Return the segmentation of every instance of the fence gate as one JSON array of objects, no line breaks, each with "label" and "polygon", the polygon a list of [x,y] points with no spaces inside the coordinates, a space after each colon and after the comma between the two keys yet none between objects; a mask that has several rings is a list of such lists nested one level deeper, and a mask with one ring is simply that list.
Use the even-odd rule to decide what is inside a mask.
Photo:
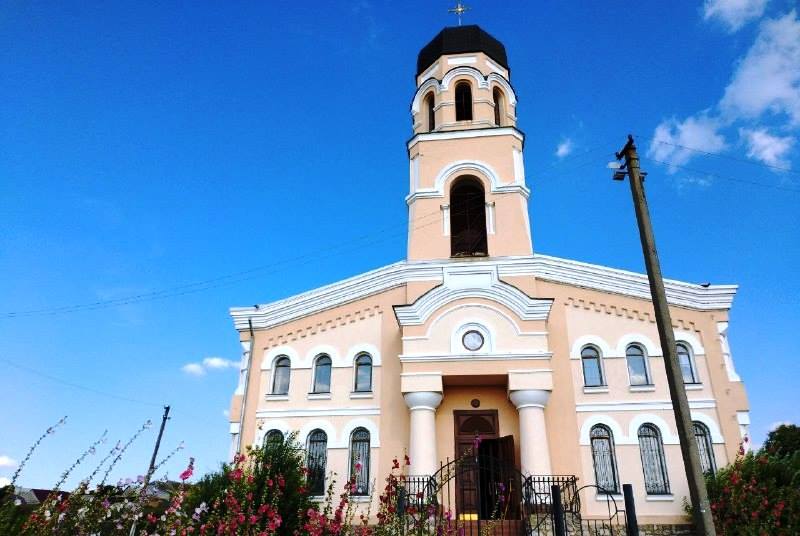
[{"label": "fence gate", "polygon": [[[576,477],[571,475],[525,476],[514,466],[501,460],[485,456],[479,457],[468,456],[442,464],[432,477],[404,477],[399,484],[396,507],[401,516],[403,533],[409,536],[433,534],[447,536],[626,536],[625,512],[617,497],[597,486],[591,485],[578,487]],[[603,499],[606,506],[603,515],[582,518],[581,511],[582,498],[595,503],[598,497]]]}]

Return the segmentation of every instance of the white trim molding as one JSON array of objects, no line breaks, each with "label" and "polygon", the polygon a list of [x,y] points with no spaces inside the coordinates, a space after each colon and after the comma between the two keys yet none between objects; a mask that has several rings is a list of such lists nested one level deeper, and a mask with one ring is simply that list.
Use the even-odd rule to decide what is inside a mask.
[{"label": "white trim molding", "polygon": [[380,407],[356,407],[343,408],[338,407],[295,409],[267,410],[259,410],[255,413],[257,418],[290,418],[294,417],[347,416],[380,415]]},{"label": "white trim molding", "polygon": [[583,335],[575,340],[571,346],[570,355],[570,359],[580,360],[582,350],[587,346],[593,346],[599,350],[601,359],[610,357],[614,357],[614,352],[609,344],[602,337],[595,335]]},{"label": "white trim molding", "polygon": [[[511,135],[521,143],[524,143],[524,135],[515,127],[510,126],[506,127],[497,127],[493,125],[483,128],[476,128],[465,130],[456,130],[425,132],[419,133],[413,136],[407,143],[407,149],[410,151],[418,142],[437,140],[451,140],[477,138]],[[453,123],[449,125],[439,125],[442,126],[455,126],[459,123]]]},{"label": "white trim molding", "polygon": [[518,183],[514,180],[505,182],[499,175],[488,163],[476,160],[459,160],[447,164],[438,172],[432,188],[418,188],[414,190],[405,198],[408,205],[421,198],[444,198],[448,181],[462,175],[468,174],[486,179],[489,184],[489,192],[493,194],[520,193],[527,199],[531,191],[523,184]]},{"label": "white trim molding", "polygon": [[[471,269],[480,268],[496,270],[500,278],[515,276],[532,276],[543,280],[646,300],[651,300],[647,275],[540,254],[529,256],[491,258],[483,261],[452,259],[421,261],[402,261],[328,285],[264,305],[231,308],[230,312],[236,329],[243,331],[248,329],[250,320],[255,329],[269,328],[362,299],[411,282],[443,282],[446,269],[462,267]],[[674,280],[665,280],[667,298],[670,305],[705,311],[730,309],[737,289],[737,285],[712,285],[708,287]],[[727,342],[723,337],[728,323],[723,321],[724,327],[718,327],[725,350]],[[732,362],[729,357],[726,365],[731,378]]]},{"label": "white trim molding", "polygon": [[290,368],[294,369],[299,368],[303,368],[303,362],[295,349],[286,345],[282,345],[265,351],[262,359],[261,368],[262,371],[271,370],[276,359],[280,356],[285,356],[289,358],[290,362]]},{"label": "white trim molding", "polygon": [[[672,410],[672,403],[668,400],[658,400],[656,401],[613,401],[597,403],[593,402],[589,403],[576,403],[576,412],[602,412],[625,411],[641,411]],[[714,399],[699,399],[695,400],[689,400],[689,405],[691,409],[711,409],[716,408],[716,403]]]},{"label": "white trim molding", "polygon": [[580,445],[587,446],[591,444],[590,437],[591,428],[599,424],[605,425],[612,431],[614,445],[626,444],[630,444],[628,440],[628,436],[624,433],[622,428],[614,418],[607,415],[600,414],[588,416],[581,426],[579,435],[580,439]]},{"label": "white trim molding", "polygon": [[464,298],[481,298],[502,304],[512,311],[522,320],[547,320],[554,300],[531,298],[517,288],[500,280],[496,269],[489,267],[480,267],[464,266],[445,269],[443,285],[430,290],[410,305],[394,306],[395,314],[401,326],[422,325],[426,323],[432,314],[449,303]]}]

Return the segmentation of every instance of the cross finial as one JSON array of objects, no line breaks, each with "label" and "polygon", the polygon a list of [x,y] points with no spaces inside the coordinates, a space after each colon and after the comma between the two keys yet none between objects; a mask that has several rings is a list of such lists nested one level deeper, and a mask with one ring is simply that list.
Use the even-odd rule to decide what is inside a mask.
[{"label": "cross finial", "polygon": [[448,12],[456,15],[458,19],[458,26],[462,26],[462,15],[467,11],[471,9],[469,6],[465,6],[461,1],[458,1],[455,7],[448,10]]}]

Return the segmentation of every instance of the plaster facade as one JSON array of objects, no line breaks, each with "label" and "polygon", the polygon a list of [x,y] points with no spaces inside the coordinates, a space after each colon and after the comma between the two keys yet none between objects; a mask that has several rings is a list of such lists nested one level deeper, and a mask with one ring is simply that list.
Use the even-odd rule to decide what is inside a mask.
[{"label": "plaster facade", "polygon": [[[232,453],[263,441],[268,431],[296,432],[302,444],[313,430],[323,430],[327,438],[326,474],[337,473],[340,484],[352,471],[351,437],[357,429],[369,433],[369,486],[380,489],[394,459],[409,454],[412,474],[428,475],[457,455],[455,414],[478,409],[497,412],[497,436],[513,437],[513,463],[527,474],[576,475],[582,485],[597,481],[591,430],[601,424],[611,433],[617,480],[634,485],[640,522],[677,523],[684,521],[682,499],[688,495],[646,275],[534,253],[528,217],[528,189],[522,155],[524,136],[516,127],[516,100],[507,69],[482,52],[444,54],[418,76],[411,109],[414,134],[407,145],[410,163],[408,256],[407,260],[270,304],[230,310],[243,347],[241,378],[230,407]],[[686,385],[693,419],[707,429],[716,468],[730,462],[748,434],[748,402],[727,341],[728,313],[737,287],[666,281],[676,339],[688,349],[695,381]],[[472,255],[452,256],[453,185],[466,175],[481,184],[484,229],[488,251]],[[639,434],[642,425],[652,425],[659,432],[669,492],[647,493]],[[472,85],[472,120],[456,121],[454,87],[465,80]],[[635,386],[625,354],[631,344],[642,348],[649,382]],[[597,352],[602,382],[589,383],[582,353],[589,346]],[[276,359],[289,358],[289,387],[285,393],[275,393]],[[331,359],[329,389],[318,389],[315,378],[319,356]],[[371,361],[369,389],[359,389],[356,359],[368,355]],[[583,505],[587,516],[600,516],[608,510],[602,499]],[[433,96],[434,129],[426,121],[425,98]],[[363,497],[377,513],[377,492]],[[498,125],[496,90],[503,93]]]}]

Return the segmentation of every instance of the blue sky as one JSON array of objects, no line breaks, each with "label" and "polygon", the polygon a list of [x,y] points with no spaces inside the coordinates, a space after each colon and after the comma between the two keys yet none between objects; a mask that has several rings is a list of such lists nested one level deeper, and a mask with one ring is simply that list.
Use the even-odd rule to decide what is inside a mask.
[{"label": "blue sky", "polygon": [[[188,448],[164,467],[174,477],[192,454],[200,471],[214,469],[228,452],[226,409],[238,375],[227,361],[239,359],[238,337],[226,312],[230,306],[263,303],[403,259],[405,252],[407,165],[404,143],[409,137],[416,53],[442,26],[454,24],[446,1],[356,2],[99,3],[6,2],[0,10],[0,344],[0,478],[9,476],[39,432],[66,414],[69,422],[44,443],[21,477],[22,484],[46,487],[106,428],[112,441],[128,438],[146,419],[159,420],[164,402],[174,406],[164,440],[165,453],[184,439]],[[630,131],[638,135],[664,275],[688,281],[741,284],[730,321],[733,355],[751,397],[754,439],[760,442],[774,422],[800,420],[795,383],[800,259],[800,146],[800,23],[791,1],[637,2],[473,2],[464,21],[479,24],[506,44],[518,101],[519,126],[527,133],[525,153],[535,251],[641,272],[643,263],[627,184],[611,181],[606,165]],[[156,428],[144,432],[111,476],[113,481],[145,472]],[[115,306],[11,316],[7,313],[116,300]]]}]

